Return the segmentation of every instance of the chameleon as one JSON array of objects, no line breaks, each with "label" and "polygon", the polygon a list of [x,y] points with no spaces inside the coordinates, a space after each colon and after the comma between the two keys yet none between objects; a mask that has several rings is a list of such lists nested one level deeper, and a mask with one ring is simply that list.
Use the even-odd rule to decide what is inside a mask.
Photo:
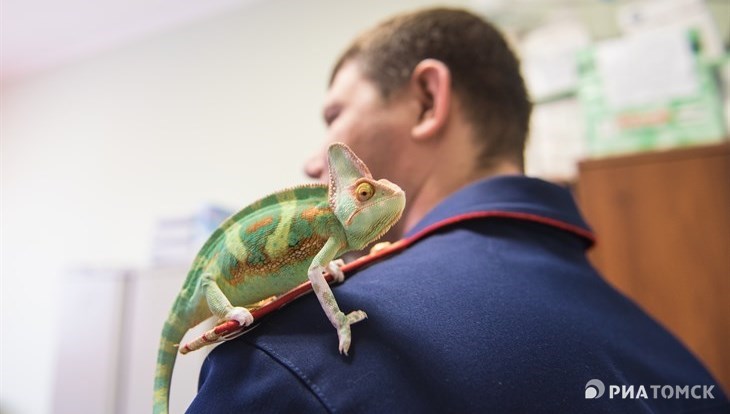
[{"label": "chameleon", "polygon": [[209,237],[195,257],[182,287],[163,326],[158,352],[154,385],[154,414],[168,413],[170,384],[179,344],[187,331],[212,316],[222,321],[236,321],[243,327],[252,324],[254,318],[246,307],[272,296],[282,294],[309,280],[324,313],[336,330],[341,354],[347,355],[351,342],[351,325],[366,318],[366,313],[359,309],[346,314],[341,311],[324,275],[328,269],[339,283],[345,278],[334,260],[349,251],[360,250],[381,237],[400,219],[405,206],[405,194],[397,185],[385,179],[375,180],[364,163],[344,143],[332,143],[327,150],[329,184],[307,184],[282,190],[258,200],[229,217]]}]

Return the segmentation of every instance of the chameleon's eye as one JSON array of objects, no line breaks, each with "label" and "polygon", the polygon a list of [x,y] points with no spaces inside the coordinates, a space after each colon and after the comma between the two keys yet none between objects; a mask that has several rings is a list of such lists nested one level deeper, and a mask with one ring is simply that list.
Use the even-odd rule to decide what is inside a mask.
[{"label": "chameleon's eye", "polygon": [[367,182],[363,182],[357,186],[356,191],[357,197],[359,201],[366,201],[370,199],[374,194],[374,189],[371,184]]}]

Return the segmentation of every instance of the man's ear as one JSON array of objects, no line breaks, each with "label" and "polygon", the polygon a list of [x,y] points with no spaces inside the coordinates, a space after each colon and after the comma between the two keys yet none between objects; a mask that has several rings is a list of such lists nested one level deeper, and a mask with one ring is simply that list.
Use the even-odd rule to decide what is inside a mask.
[{"label": "man's ear", "polygon": [[424,59],[414,69],[411,76],[411,84],[416,92],[421,108],[418,123],[411,129],[412,136],[417,139],[428,139],[440,131],[446,123],[449,113],[452,95],[451,75],[449,69],[443,62],[433,59]]}]

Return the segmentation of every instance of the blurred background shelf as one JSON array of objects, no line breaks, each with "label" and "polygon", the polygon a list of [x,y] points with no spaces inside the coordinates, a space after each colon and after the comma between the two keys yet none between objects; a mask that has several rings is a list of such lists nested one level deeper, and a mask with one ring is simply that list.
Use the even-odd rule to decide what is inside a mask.
[{"label": "blurred background shelf", "polygon": [[[66,278],[62,305],[63,322],[62,333],[57,352],[57,364],[53,406],[53,412],[57,414],[99,413],[134,414],[149,412],[153,396],[153,384],[159,338],[164,321],[187,272],[186,266],[162,266],[147,269],[129,270],[95,269],[72,272]],[[197,392],[197,380],[201,364],[209,351],[209,348],[177,358],[171,389],[170,408],[172,413],[181,413],[185,411]],[[205,328],[201,326],[185,337],[191,339]]]}]

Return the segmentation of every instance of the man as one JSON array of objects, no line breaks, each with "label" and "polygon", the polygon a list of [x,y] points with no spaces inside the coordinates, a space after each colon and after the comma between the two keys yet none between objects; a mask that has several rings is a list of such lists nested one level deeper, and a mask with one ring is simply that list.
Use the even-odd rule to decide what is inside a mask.
[{"label": "man", "polygon": [[[386,178],[402,186],[408,198],[404,217],[389,237],[409,239],[407,248],[349,274],[347,281],[333,290],[343,310],[364,309],[370,318],[354,326],[349,357],[337,353],[337,340],[314,295],[301,298],[274,315],[249,334],[215,348],[202,369],[200,391],[189,412],[648,412],[716,412],[730,408],[725,396],[705,369],[672,337],[633,304],[609,287],[588,263],[584,253],[594,240],[568,192],[554,185],[522,176],[522,156],[531,108],[515,57],[498,31],[478,17],[464,11],[435,9],[398,16],[361,35],[346,51],[334,69],[324,111],[330,142],[345,142],[366,162],[375,178]],[[714,398],[652,399],[650,385],[706,386]],[[611,385],[646,387],[649,399],[622,399],[611,392]],[[306,173],[318,179],[327,172],[322,154],[307,162]]]}]

